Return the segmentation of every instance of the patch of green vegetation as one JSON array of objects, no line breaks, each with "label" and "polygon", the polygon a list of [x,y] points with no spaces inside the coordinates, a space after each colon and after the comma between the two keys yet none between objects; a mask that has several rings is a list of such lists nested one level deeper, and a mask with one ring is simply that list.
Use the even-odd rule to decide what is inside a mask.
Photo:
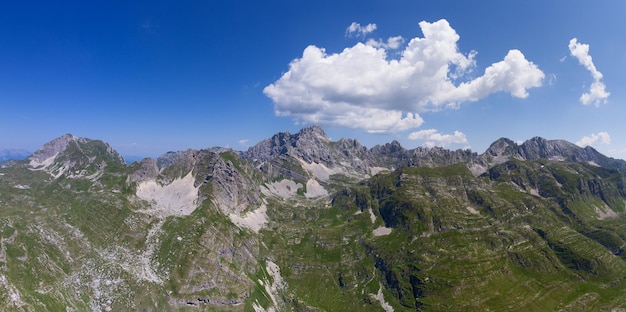
[{"label": "patch of green vegetation", "polygon": [[242,167],[241,161],[242,162],[241,158],[232,151],[228,151],[226,152],[220,153],[220,156],[225,160],[230,162],[235,168],[239,173],[244,174],[246,173]]}]

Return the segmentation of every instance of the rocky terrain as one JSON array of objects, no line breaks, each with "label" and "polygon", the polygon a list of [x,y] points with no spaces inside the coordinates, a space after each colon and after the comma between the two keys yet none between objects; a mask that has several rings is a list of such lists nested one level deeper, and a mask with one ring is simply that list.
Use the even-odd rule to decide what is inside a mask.
[{"label": "rocky terrain", "polygon": [[626,309],[623,297],[626,287],[626,210],[625,161],[604,156],[591,147],[581,148],[569,142],[535,137],[519,145],[502,137],[483,153],[439,148],[404,149],[397,141],[367,149],[354,139],[330,140],[321,128],[314,126],[295,133],[279,133],[242,152],[224,148],[180,151],[126,165],[123,158],[106,143],[68,134],[52,141],[25,159],[4,164],[0,169],[0,306],[9,311],[199,311],[280,311],[603,310]]}]

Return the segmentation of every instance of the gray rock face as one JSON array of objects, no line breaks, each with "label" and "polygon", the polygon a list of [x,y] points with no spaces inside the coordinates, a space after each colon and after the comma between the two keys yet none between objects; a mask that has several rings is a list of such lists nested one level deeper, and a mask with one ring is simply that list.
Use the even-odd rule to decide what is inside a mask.
[{"label": "gray rock face", "polygon": [[111,165],[122,168],[125,164],[123,157],[108,144],[98,140],[92,140],[75,136],[71,134],[67,134],[49,142],[26,159],[28,168],[46,171],[55,179],[64,175],[70,178],[74,178],[89,177],[94,180],[97,180],[103,172],[104,168]]},{"label": "gray rock face", "polygon": [[341,139],[336,142],[331,142],[320,127],[313,126],[293,135],[287,132],[279,133],[241,153],[242,158],[256,160],[258,167],[266,172],[296,178],[304,178],[286,164],[288,156],[299,158],[308,163],[321,163],[329,167],[340,166],[359,174],[367,175],[370,168],[379,167],[391,169],[403,166],[424,166],[431,167],[463,163],[476,175],[482,174],[491,166],[503,163],[512,158],[524,160],[548,159],[595,163],[602,166],[626,169],[626,162],[604,156],[591,147],[582,148],[563,140],[549,140],[539,137],[533,138],[519,145],[507,138],[498,139],[481,155],[468,150],[450,150],[439,147],[430,148],[420,147],[410,150],[405,149],[396,141],[367,149],[354,139]]},{"label": "gray rock face", "polygon": [[206,168],[209,171],[204,180],[212,185],[214,191],[213,196],[214,201],[221,210],[226,214],[234,213],[238,214],[249,208],[254,209],[260,205],[260,192],[255,182],[250,178],[251,174],[252,168],[246,167],[243,163],[236,163],[238,160],[233,161],[220,156],[219,154],[215,154],[210,160]]},{"label": "gray rock face", "polygon": [[318,126],[312,126],[314,127],[304,128],[296,134],[292,134],[288,132],[283,132],[275,134],[272,138],[264,140],[249,148],[248,151],[241,153],[244,158],[256,160],[263,162],[271,159],[280,155],[289,154],[300,158],[308,162],[326,162],[330,160],[330,154],[327,144],[329,141],[324,131]]},{"label": "gray rock face", "polygon": [[144,158],[139,164],[139,168],[135,172],[131,173],[128,177],[127,183],[130,183],[146,181],[154,179],[158,176],[159,172],[156,160],[151,158]]},{"label": "gray rock face", "polygon": [[494,142],[481,156],[482,160],[491,165],[499,164],[511,158],[526,160],[548,159],[555,160],[594,163],[598,165],[614,168],[626,169],[626,161],[615,159],[606,156],[589,146],[582,148],[572,143],[562,140],[549,140],[539,137],[534,137],[519,145],[508,139],[502,138]]},{"label": "gray rock face", "polygon": [[296,134],[291,134],[287,132],[275,134],[272,138],[264,140],[241,153],[241,157],[251,161],[264,172],[273,177],[283,176],[296,180],[306,181],[309,177],[306,171],[300,165],[298,159],[308,164],[322,164],[328,168],[342,167],[345,172],[359,176],[367,174],[370,165],[365,160],[367,156],[367,149],[356,140],[350,139],[341,139],[336,142],[330,141],[323,130],[317,126],[302,129]]},{"label": "gray rock face", "polygon": [[195,150],[190,149],[185,151],[175,152],[169,152],[156,159],[144,159],[133,173],[129,175],[127,183],[155,180],[162,185],[167,185],[191,172],[195,179],[195,188],[203,184],[207,184],[211,186],[210,198],[220,210],[227,215],[231,213],[240,213],[250,207],[255,208],[260,204],[260,192],[258,188],[258,181],[252,181],[254,167],[240,158],[238,154],[229,149],[219,148]]},{"label": "gray rock face", "polygon": [[506,138],[500,138],[492,143],[489,147],[483,154],[496,157],[501,156],[514,155],[516,152],[517,144],[511,140]]},{"label": "gray rock face", "polygon": [[70,142],[83,141],[85,139],[81,139],[71,134],[66,134],[49,142],[44,145],[38,150],[33,153],[28,159],[31,160],[31,163],[41,163],[52,157],[56,156],[67,148]]},{"label": "gray rock face", "polygon": [[585,152],[585,150],[571,143],[561,140],[550,140],[550,141],[540,137],[535,137],[524,142],[518,149],[518,153],[522,159],[533,160],[543,158],[558,158],[571,159],[577,161],[588,161],[592,160],[593,156]]},{"label": "gray rock face", "polygon": [[300,171],[289,166],[289,157],[295,157],[307,163],[318,163],[330,168],[341,167],[343,172],[364,177],[371,174],[371,168],[386,168],[390,170],[403,166],[434,166],[447,165],[461,162],[470,164],[481,161],[476,153],[466,150],[452,151],[438,147],[432,148],[425,148],[421,147],[411,150],[406,149],[397,141],[381,145],[377,145],[369,149],[363,146],[356,140],[343,138],[335,142],[329,140],[321,128],[315,126],[303,129],[298,134],[280,133],[275,135],[270,139],[264,140],[241,154],[243,158],[255,161],[258,167],[265,172],[277,176],[281,175],[291,177],[297,180],[305,178]]}]

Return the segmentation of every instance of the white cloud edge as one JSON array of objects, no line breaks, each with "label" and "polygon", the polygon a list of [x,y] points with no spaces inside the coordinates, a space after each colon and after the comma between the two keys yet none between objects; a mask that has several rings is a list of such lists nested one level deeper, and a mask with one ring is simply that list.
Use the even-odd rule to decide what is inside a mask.
[{"label": "white cloud edge", "polygon": [[426,129],[413,132],[408,135],[408,139],[413,140],[420,140],[424,141],[424,145],[428,147],[432,147],[437,146],[446,147],[452,145],[464,145],[468,148],[468,141],[466,135],[460,131],[456,130],[451,134],[442,134],[436,129]]},{"label": "white cloud edge", "polygon": [[347,37],[354,36],[359,36],[363,37],[370,33],[371,33],[377,29],[377,25],[374,23],[368,23],[367,25],[363,26],[359,23],[355,22],[352,22],[346,29],[346,35]]},{"label": "white cloud edge", "polygon": [[602,131],[597,133],[593,133],[588,136],[584,136],[578,141],[575,144],[581,147],[591,146],[595,146],[600,144],[604,144],[608,145],[611,143],[611,139],[609,134],[604,131]]},{"label": "white cloud edge", "polygon": [[597,107],[606,102],[611,93],[606,91],[606,87],[603,81],[602,83],[603,74],[597,69],[589,52],[589,44],[579,43],[578,42],[577,38],[572,38],[569,42],[568,46],[571,56],[574,56],[582,66],[586,68],[591,74],[594,81],[591,85],[588,92],[582,94],[579,100],[583,105],[593,105]]},{"label": "white cloud edge", "polygon": [[[447,21],[443,19],[433,23],[423,21],[419,23],[425,38],[412,38],[401,52],[400,59],[388,59],[387,51],[399,47],[405,40],[400,37],[390,37],[386,42],[371,39],[364,43],[360,42],[337,53],[326,53],[325,49],[310,45],[304,50],[301,58],[294,59],[280,79],[265,87],[263,93],[274,101],[275,115],[293,118],[296,123],[329,125],[363,130],[373,133],[394,133],[421,127],[423,120],[418,113],[459,107],[461,103],[477,101],[493,93],[502,91],[510,93],[513,97],[528,98],[528,89],[541,86],[545,75],[533,62],[527,60],[520,50],[510,50],[502,61],[492,64],[486,68],[482,76],[472,79],[461,79],[475,68],[475,50],[463,55],[458,49],[457,42],[460,37]],[[364,27],[354,22],[346,31],[347,34],[367,34],[375,29],[375,23]]]}]

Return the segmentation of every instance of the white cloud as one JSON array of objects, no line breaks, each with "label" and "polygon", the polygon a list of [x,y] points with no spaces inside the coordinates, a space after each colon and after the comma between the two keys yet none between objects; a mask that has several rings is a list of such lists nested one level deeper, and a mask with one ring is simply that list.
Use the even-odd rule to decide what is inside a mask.
[{"label": "white cloud", "polygon": [[548,76],[548,85],[552,86],[553,85],[557,82],[558,79],[556,74],[553,73]]},{"label": "white cloud", "polygon": [[354,36],[354,35],[363,37],[377,29],[377,25],[373,23],[370,23],[365,26],[361,26],[358,22],[354,22],[349,26],[347,27],[346,32],[346,36]]},{"label": "white cloud", "polygon": [[[483,75],[472,80],[464,79],[476,66],[475,57],[477,53],[473,51],[466,54],[459,52],[457,42],[460,37],[447,21],[443,19],[433,23],[419,22],[424,38],[412,38],[402,51],[399,59],[388,59],[387,51],[401,45],[399,37],[392,37],[385,42],[369,40],[366,44],[360,42],[337,53],[326,53],[325,49],[310,45],[303,52],[302,57],[292,61],[287,72],[278,80],[264,88],[264,94],[273,100],[275,113],[280,116],[292,117],[298,122],[342,126],[374,132],[392,133],[419,127],[423,121],[417,113],[458,107],[463,102],[479,100],[498,91],[509,92],[513,97],[524,98],[528,96],[527,89],[541,86],[545,74],[518,50],[510,50],[503,60],[487,67]],[[348,28],[358,30],[360,25]]]},{"label": "white cloud", "polygon": [[239,144],[246,147],[248,146],[247,144],[249,141],[249,139],[241,139],[240,141],[239,139]]},{"label": "white cloud", "polygon": [[405,41],[403,37],[399,36],[395,36],[393,37],[389,37],[386,42],[383,42],[382,39],[375,40],[373,39],[369,39],[365,44],[376,48],[380,48],[394,50],[399,48],[404,42]]},{"label": "white cloud", "polygon": [[437,129],[427,129],[413,132],[407,137],[412,140],[421,140],[425,141],[424,145],[428,147],[439,146],[445,147],[454,144],[463,144],[467,145],[468,142],[465,134],[459,131],[456,131],[452,134],[443,134],[439,133]]},{"label": "white cloud", "polygon": [[581,147],[598,145],[599,144],[610,144],[611,140],[610,135],[606,132],[600,132],[596,134],[595,133],[590,135],[591,136],[584,136],[575,144]]},{"label": "white cloud", "polygon": [[580,43],[577,42],[577,37],[570,40],[569,45],[568,45],[571,55],[577,58],[580,64],[584,66],[591,74],[594,80],[588,93],[583,93],[580,98],[581,103],[585,105],[594,104],[597,108],[600,104],[605,103],[610,93],[605,90],[606,87],[602,81],[603,76],[601,72],[597,70],[589,53],[589,45]]}]

